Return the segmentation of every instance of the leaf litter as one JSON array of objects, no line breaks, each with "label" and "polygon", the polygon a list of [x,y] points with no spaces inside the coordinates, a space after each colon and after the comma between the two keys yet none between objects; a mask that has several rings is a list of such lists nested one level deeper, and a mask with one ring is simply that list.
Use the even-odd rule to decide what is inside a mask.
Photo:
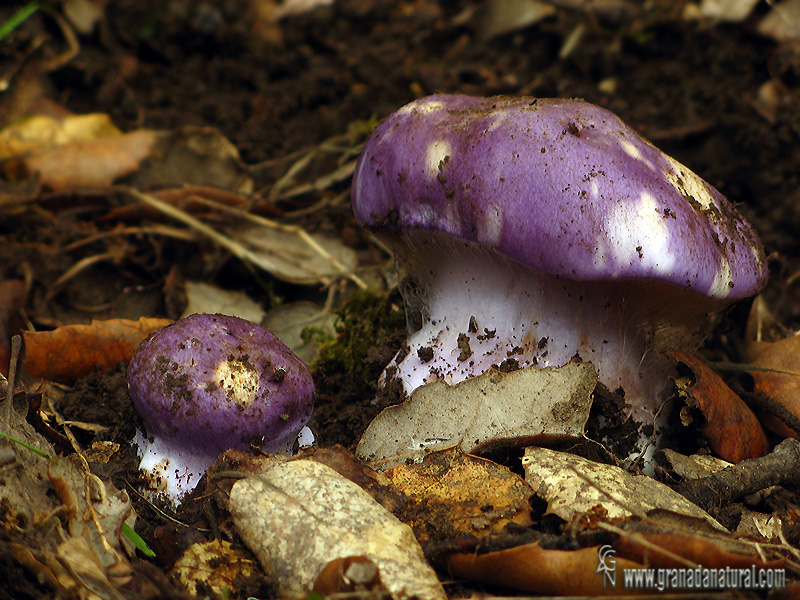
[{"label": "leaf litter", "polygon": [[[47,305],[52,308],[62,304],[67,305],[75,299],[70,295],[76,287],[87,287],[91,275],[105,268],[127,274],[131,281],[138,281],[130,272],[142,268],[159,270],[176,247],[167,245],[174,241],[194,250],[203,249],[203,260],[211,263],[215,258],[213,252],[205,252],[209,239],[213,248],[225,257],[217,261],[211,272],[218,274],[231,269],[231,261],[227,261],[227,252],[240,260],[245,269],[234,271],[232,278],[255,267],[269,277],[268,287],[276,280],[307,286],[327,286],[330,298],[346,286],[367,287],[360,271],[365,261],[374,265],[386,259],[373,246],[365,253],[363,239],[356,243],[341,243],[339,234],[331,235],[323,230],[312,232],[287,220],[278,204],[311,196],[312,204],[300,205],[291,213],[292,218],[313,215],[316,211],[342,206],[347,190],[342,190],[354,167],[358,146],[342,142],[350,140],[349,136],[335,136],[309,151],[302,152],[285,161],[289,165],[265,194],[253,193],[254,169],[247,168],[239,157],[238,150],[213,128],[179,128],[171,132],[141,129],[131,131],[135,144],[112,139],[131,135],[108,129],[111,120],[101,114],[93,127],[85,126],[87,139],[67,140],[55,145],[32,148],[27,156],[13,155],[5,164],[7,178],[19,178],[0,195],[0,210],[17,211],[35,199],[39,215],[50,213],[55,220],[69,214],[76,196],[84,205],[80,208],[89,216],[82,224],[86,228],[62,239],[52,240],[53,271],[57,271],[59,251],[90,248],[93,253],[58,271],[60,277],[43,278],[48,286]],[[384,486],[382,493],[375,487],[369,492],[403,515],[400,505],[415,507],[405,514],[418,532],[436,530],[436,521],[451,519],[453,525],[469,523],[466,532],[475,537],[486,534],[488,546],[495,537],[515,537],[521,527],[531,534],[528,518],[538,519],[541,515],[532,513],[549,511],[554,499],[544,508],[540,506],[527,514],[523,509],[529,493],[519,478],[515,479],[506,467],[463,454],[463,447],[477,452],[495,448],[515,449],[519,445],[565,443],[573,451],[578,447],[567,440],[583,440],[587,414],[591,407],[591,395],[586,393],[587,399],[570,421],[569,434],[552,431],[555,421],[518,419],[506,427],[494,427],[502,421],[487,423],[479,431],[464,427],[451,429],[450,419],[443,419],[438,415],[408,412],[406,428],[403,433],[411,443],[388,449],[387,465],[405,458],[424,459],[417,465],[397,465],[385,474],[351,468],[345,477],[360,481],[366,488],[365,478]],[[119,542],[118,521],[125,513],[124,497],[104,479],[88,475],[85,466],[92,453],[83,451],[88,460],[81,460],[82,451],[78,447],[71,456],[58,458],[60,465],[73,464],[63,472],[53,470],[48,489],[58,488],[64,493],[57,498],[61,505],[55,506],[52,494],[48,497],[31,482],[25,481],[19,485],[31,484],[28,493],[42,492],[42,499],[31,496],[30,501],[47,499],[49,504],[39,507],[45,515],[48,507],[58,513],[54,516],[71,537],[63,546],[61,567],[57,567],[42,554],[35,554],[18,544],[12,550],[14,564],[26,564],[55,589],[68,583],[77,587],[86,598],[113,596],[123,588],[130,573],[125,570],[125,562],[113,562],[125,542]],[[507,550],[482,554],[452,554],[451,571],[466,578],[493,582],[502,585],[513,585],[542,593],[573,593],[579,590],[595,590],[602,580],[596,573],[598,547],[582,539],[583,550],[544,547],[547,543],[522,544],[507,558],[498,557]],[[665,535],[663,529],[645,534],[634,530],[637,519],[653,521],[653,511],[673,511],[676,499],[653,509],[638,508],[642,513],[637,518],[623,517],[612,525],[602,511],[609,511],[608,497],[638,488],[638,483],[631,488],[609,485],[600,486],[594,481],[606,503],[598,501],[585,512],[575,512],[565,524],[561,539],[573,543],[579,538],[574,532],[590,524],[619,540],[645,539],[652,546],[669,547],[672,542],[679,547],[693,545],[700,547],[693,559],[715,557],[722,539],[717,537],[711,547],[697,544],[696,530],[689,538],[668,530],[669,540],[654,541],[657,535]],[[784,531],[789,531],[796,521],[789,509],[776,518],[770,533],[759,533],[772,543],[764,546],[766,553],[788,555],[796,552],[785,539]],[[335,580],[343,573],[354,573],[362,564],[366,573],[376,563],[364,557],[349,557],[345,559],[328,561],[325,570]],[[307,324],[315,326],[330,315],[327,303],[325,307],[299,312],[293,335],[303,342],[302,328]],[[207,564],[189,554],[186,565],[189,571],[230,557],[230,563],[235,565],[238,558],[231,557],[223,543],[206,548],[212,555]],[[57,326],[75,324],[55,312],[34,314],[34,322],[47,324],[58,335],[64,335],[67,330]],[[692,390],[691,385],[684,391],[700,406],[708,400],[714,408],[727,403],[715,391],[710,400],[697,384]],[[570,59],[580,60],[580,47],[586,40],[584,27],[580,24],[574,28],[568,44]],[[148,213],[142,212],[142,196],[134,203],[127,196],[132,190],[172,206],[174,211],[159,206]],[[13,434],[33,447],[40,445],[41,436],[20,422],[13,427]],[[725,427],[711,435],[706,428],[703,433],[710,449],[733,458],[720,444],[725,441]],[[129,220],[161,219],[168,213],[176,220],[175,226],[151,225],[118,227]],[[14,468],[20,471],[24,447],[10,444],[5,438],[1,443],[4,457],[14,456]],[[96,165],[105,165],[96,173],[87,174],[76,168],[73,159],[90,157]],[[222,534],[237,539],[224,510],[213,516]],[[89,338],[73,347],[82,350],[96,345],[101,349],[108,347],[102,338]],[[778,482],[793,487],[793,482],[780,479],[778,471],[768,470],[773,479],[765,478],[755,486]],[[451,410],[457,401],[443,392],[436,400],[444,410]],[[544,13],[560,15],[551,8],[559,3],[527,3],[543,9]],[[67,51],[51,64],[66,60],[77,50],[75,43],[69,42]],[[778,397],[777,389],[789,390],[788,383],[780,383],[763,392]],[[58,25],[66,39],[70,37],[69,24],[57,17]],[[60,352],[68,354],[71,347],[68,343],[65,351],[54,345],[45,352],[54,357]],[[701,11],[720,10],[721,3],[702,2]],[[524,33],[524,20],[511,20],[512,31]],[[447,440],[451,450],[432,452],[439,440]],[[704,370],[694,372],[695,378],[706,384],[711,376]],[[478,12],[470,13],[469,8],[457,18],[468,24]],[[748,464],[741,465],[747,475],[767,463]],[[510,522],[502,515],[506,513],[526,516],[522,522]],[[84,365],[106,365],[88,353]],[[331,168],[319,169],[323,157],[335,159]],[[306,507],[315,506],[317,497],[301,500],[299,504]],[[537,575],[534,584],[518,575],[523,572]],[[620,553],[640,556],[641,550],[625,550],[618,544]],[[280,323],[291,311],[275,313],[275,322]],[[707,421],[719,423],[705,407],[702,411]],[[743,18],[730,12],[716,17],[737,20]],[[193,278],[202,271],[187,261]],[[132,243],[114,246],[113,238],[122,238]],[[223,583],[222,594],[232,593],[228,580]],[[430,428],[422,431],[424,437],[415,437],[421,423]],[[19,333],[19,325],[10,324],[8,334]],[[446,486],[436,479],[437,469],[443,474],[441,479],[453,485]],[[768,362],[766,369],[779,371],[777,362]],[[668,479],[677,475],[676,470],[660,473]],[[82,442],[88,445],[86,433],[77,432]],[[470,408],[474,413],[482,407],[476,401]],[[504,482],[517,491],[514,495],[503,487]],[[774,121],[780,109],[778,102],[772,112]],[[19,313],[18,303],[12,303],[11,313]],[[747,554],[742,564],[756,564]],[[100,187],[104,190],[88,192],[84,187]],[[104,310],[101,302],[94,302],[94,310]],[[584,588],[577,583],[584,580],[594,588]],[[147,534],[150,539],[160,539],[151,529]],[[478,573],[491,573],[494,579],[485,579]],[[330,583],[320,584],[322,590],[332,590]],[[227,190],[213,190],[213,184],[223,185]],[[755,456],[759,453],[748,450],[742,457]],[[55,118],[53,123],[68,122],[72,119]],[[84,310],[81,319],[87,323],[91,320]],[[427,447],[422,452],[418,452],[420,439]],[[384,584],[382,575],[376,579],[363,579]],[[32,466],[31,475],[45,474]],[[160,565],[170,560],[159,553]],[[272,298],[278,299],[286,288],[281,288]],[[583,482],[588,485],[591,476],[584,473]],[[100,513],[114,517],[105,523]],[[92,501],[80,504],[81,494]],[[534,81],[530,89],[536,91],[540,83]],[[462,41],[452,47],[467,49]],[[486,484],[469,489],[478,480]],[[41,186],[51,190],[40,196]],[[438,502],[437,510],[424,510]],[[586,4],[586,10],[595,11],[594,5]],[[106,139],[100,135],[105,128],[109,134]],[[480,74],[491,82],[491,73]],[[182,283],[186,273],[175,276]],[[47,372],[47,378],[63,377]],[[35,264],[37,276],[44,272]],[[301,517],[292,522],[305,525]],[[784,374],[794,370],[784,365]],[[463,560],[460,572],[454,566]],[[497,39],[501,44],[504,36],[497,33]],[[436,78],[435,69],[426,75]],[[519,430],[514,428],[521,423],[527,426]],[[4,513],[5,522],[14,517]],[[378,420],[384,434],[386,425]],[[129,558],[131,550],[127,547],[125,558]],[[202,581],[194,590],[204,589]],[[82,517],[78,520],[78,508],[82,509]],[[447,556],[440,549],[436,556]],[[111,187],[121,181],[125,186]],[[114,456],[116,451],[112,450],[105,455]],[[144,579],[132,577],[137,584]],[[334,337],[337,331],[326,329]],[[184,545],[184,538],[174,545]],[[691,478],[685,473],[681,476],[686,480]],[[427,486],[429,495],[421,493]],[[45,451],[53,455],[51,446]],[[93,469],[97,468],[93,461],[89,461]],[[426,512],[431,521],[425,523]],[[390,494],[385,491],[391,487],[394,491]],[[98,519],[91,517],[94,509]],[[263,213],[274,218],[264,219]],[[96,446],[99,456],[102,446]],[[790,459],[782,464],[794,464]],[[777,564],[763,561],[757,564]],[[123,565],[118,569],[111,569],[115,565]],[[166,540],[168,545],[177,538]],[[5,198],[13,201],[5,205]],[[787,352],[775,350],[779,355]],[[101,530],[106,533],[104,542]],[[36,550],[32,541],[29,547]],[[184,186],[188,181],[193,187]],[[584,570],[585,577],[578,576]]]},{"label": "leaf litter", "polygon": [[522,446],[537,441],[557,441],[582,439],[591,406],[591,393],[597,383],[597,372],[590,363],[570,363],[562,367],[520,369],[507,374],[492,369],[481,375],[451,386],[441,380],[418,388],[405,404],[387,408],[369,425],[358,444],[356,454],[371,466],[380,470],[409,461],[421,461],[428,452],[451,446],[459,446],[464,452],[472,453],[498,445],[512,444]]}]

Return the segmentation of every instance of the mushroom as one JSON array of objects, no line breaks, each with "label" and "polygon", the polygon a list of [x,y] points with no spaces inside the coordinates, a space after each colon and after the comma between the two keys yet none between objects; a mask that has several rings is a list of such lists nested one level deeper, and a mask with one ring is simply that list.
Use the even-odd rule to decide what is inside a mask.
[{"label": "mushroom", "polygon": [[409,324],[408,344],[385,369],[383,379],[400,378],[407,393],[437,378],[453,384],[497,366],[561,366],[572,360],[592,361],[608,388],[623,390],[632,415],[639,423],[653,423],[653,415],[664,400],[674,366],[663,352],[671,347],[691,352],[714,323],[713,316],[730,303],[759,293],[766,281],[764,252],[754,230],[718,191],[680,163],[660,151],[607,110],[582,101],[509,97],[479,98],[460,95],[438,95],[415,100],[388,117],[371,135],[356,166],[352,187],[354,217],[392,250],[406,275],[402,287]]},{"label": "mushroom", "polygon": [[203,474],[221,452],[234,448],[246,451],[251,445],[267,452],[290,452],[299,432],[312,415],[314,386],[307,366],[270,332],[246,320],[226,315],[194,314],[152,334],[136,350],[128,367],[127,377],[131,400],[144,423],[145,433],[138,432],[135,440],[141,460],[140,468],[150,477],[150,492],[162,492],[174,504],[195,487]]}]

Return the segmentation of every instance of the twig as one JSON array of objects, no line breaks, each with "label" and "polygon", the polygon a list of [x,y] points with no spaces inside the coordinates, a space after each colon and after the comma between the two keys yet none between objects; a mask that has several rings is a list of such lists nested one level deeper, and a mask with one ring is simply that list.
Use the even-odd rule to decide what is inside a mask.
[{"label": "twig", "polygon": [[[326,250],[306,231],[300,227],[293,225],[286,225],[236,208],[223,205],[199,196],[191,196],[192,200],[211,206],[220,211],[230,213],[261,226],[283,231],[297,235],[310,249],[327,260],[335,269],[355,283],[360,289],[365,289],[369,286]],[[188,225],[197,231],[207,236],[242,260],[257,265],[267,262],[264,257],[257,256],[249,250],[183,211],[152,196],[131,188],[124,188],[126,192],[162,212]],[[273,265],[274,271],[279,271],[277,265]]]},{"label": "twig", "polygon": [[137,226],[131,227],[119,228],[91,235],[62,247],[60,251],[65,252],[70,251],[108,237],[142,235],[159,235],[189,241],[197,239],[194,234],[185,230],[161,225],[143,227]]},{"label": "twig", "polygon": [[730,501],[746,496],[775,485],[788,485],[792,486],[800,484],[800,441],[790,438],[780,443],[771,453],[758,458],[742,461],[706,477],[686,480],[674,487],[676,491],[705,510],[710,511]]},{"label": "twig", "polygon": [[11,351],[9,369],[9,374],[6,385],[5,404],[3,415],[3,419],[10,431],[12,426],[13,400],[18,361],[22,343],[21,336],[15,334],[11,341]]},{"label": "twig", "polygon": [[599,528],[607,530],[620,536],[628,538],[648,549],[671,559],[679,564],[681,564],[690,569],[695,569],[699,566],[692,561],[670,551],[665,548],[651,542],[638,532],[632,532],[601,521],[597,523]]}]

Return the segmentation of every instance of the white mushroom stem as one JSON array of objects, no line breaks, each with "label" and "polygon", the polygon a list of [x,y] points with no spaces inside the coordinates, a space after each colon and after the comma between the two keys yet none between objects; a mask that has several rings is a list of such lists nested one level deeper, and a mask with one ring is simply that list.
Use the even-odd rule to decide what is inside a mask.
[{"label": "white mushroom stem", "polygon": [[[207,470],[217,458],[216,453],[197,453],[190,450],[182,439],[173,440],[162,437],[148,437],[138,429],[133,441],[137,448],[140,459],[139,467],[145,477],[145,497],[152,500],[159,497],[167,500],[171,505],[176,506],[195,488]],[[307,426],[300,431],[298,441],[300,445],[311,445],[314,440],[313,434]],[[282,446],[275,445],[271,447],[271,451],[291,454],[295,438],[293,437]]]},{"label": "white mushroom stem", "polygon": [[713,321],[711,314],[716,307],[713,301],[670,285],[651,281],[575,281],[542,273],[501,256],[498,252],[440,234],[414,233],[389,241],[414,285],[403,291],[410,325],[421,320],[421,327],[409,335],[407,353],[401,352],[385,370],[385,377],[399,377],[408,393],[420,386],[440,378],[453,385],[511,359],[521,367],[536,365],[540,367],[564,365],[574,358],[593,363],[599,372],[599,379],[612,390],[622,387],[633,417],[642,424],[653,423],[653,416],[663,401],[675,367],[662,351],[677,347],[691,352]]},{"label": "white mushroom stem", "polygon": [[183,497],[194,489],[216,456],[206,454],[200,455],[189,451],[179,443],[159,437],[148,439],[143,432],[137,431],[134,441],[141,459],[140,467],[147,479],[145,491],[148,498],[163,496],[173,505],[177,505]]}]

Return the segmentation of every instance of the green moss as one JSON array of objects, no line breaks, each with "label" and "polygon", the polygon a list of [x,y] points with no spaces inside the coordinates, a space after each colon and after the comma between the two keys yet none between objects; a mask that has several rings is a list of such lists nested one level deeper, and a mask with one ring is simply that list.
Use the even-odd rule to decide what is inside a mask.
[{"label": "green moss", "polygon": [[355,293],[353,297],[337,310],[336,337],[317,340],[320,345],[320,355],[314,366],[315,370],[319,369],[328,373],[345,372],[369,382],[375,382],[383,368],[399,346],[398,341],[405,329],[405,314],[401,297],[397,291],[385,292],[373,290],[363,290]]}]

